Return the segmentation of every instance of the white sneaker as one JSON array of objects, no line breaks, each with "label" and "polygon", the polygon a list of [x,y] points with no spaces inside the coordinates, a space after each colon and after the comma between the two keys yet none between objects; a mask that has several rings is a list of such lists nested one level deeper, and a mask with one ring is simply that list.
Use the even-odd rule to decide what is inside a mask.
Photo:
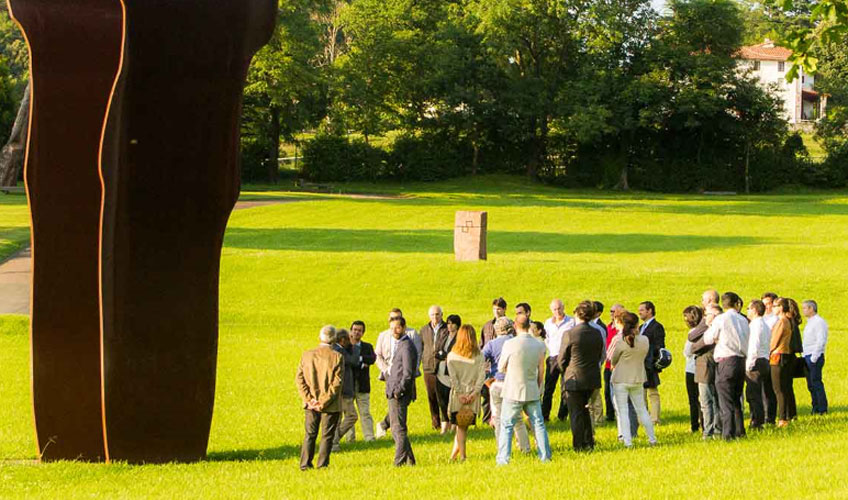
[{"label": "white sneaker", "polygon": [[375,439],[379,439],[386,436],[387,432],[386,429],[383,428],[382,424],[378,424],[376,427],[375,435]]}]

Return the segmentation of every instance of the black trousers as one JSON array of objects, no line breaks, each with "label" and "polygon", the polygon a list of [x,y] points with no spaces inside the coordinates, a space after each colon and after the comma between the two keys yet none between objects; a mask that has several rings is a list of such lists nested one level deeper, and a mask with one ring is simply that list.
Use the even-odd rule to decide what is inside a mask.
[{"label": "black trousers", "polygon": [[[557,364],[557,356],[551,356],[546,359],[546,370],[542,403],[542,413],[545,421],[549,421],[552,408],[553,396],[556,389],[557,383],[560,379],[562,374]],[[566,401],[566,392],[564,389],[564,384],[561,383],[561,398],[557,416],[559,420],[564,421],[568,416],[568,407]]]},{"label": "black trousers", "polygon": [[699,390],[698,385],[695,381],[695,377],[694,373],[686,372],[686,386],[689,405],[690,425],[691,432],[698,432],[702,427],[702,419],[699,395]]},{"label": "black trousers", "polygon": [[606,421],[616,421],[616,417],[615,410],[612,400],[612,388],[611,379],[612,371],[606,368],[604,370],[604,393],[606,409]]},{"label": "black trousers", "polygon": [[317,468],[327,467],[329,464],[333,441],[339,423],[341,412],[329,413],[324,413],[308,409],[305,409],[305,428],[306,434],[302,445],[300,469],[304,470],[313,467],[313,459],[315,452],[316,441],[320,426],[322,434],[319,449]]},{"label": "black trousers", "polygon": [[448,411],[448,407],[451,388],[442,384],[437,378],[437,394],[440,416],[441,422],[450,422],[450,416]]},{"label": "black trousers", "polygon": [[435,429],[439,429],[441,421],[440,419],[439,400],[437,386],[437,378],[435,374],[431,373],[424,373],[423,377],[427,394],[431,421],[431,426]]},{"label": "black trousers", "polygon": [[416,461],[413,452],[408,436],[407,417],[407,413],[408,407],[411,401],[407,399],[395,399],[393,398],[388,400],[389,411],[392,433],[395,444],[395,452],[394,465],[398,466],[405,465],[415,465]]},{"label": "black trousers", "polygon": [[720,403],[720,418],[722,425],[722,436],[725,440],[729,440],[745,436],[744,419],[742,404],[742,396],[744,387],[745,375],[745,358],[733,356],[719,360],[716,377],[716,386]]},{"label": "black trousers", "polygon": [[587,406],[593,390],[586,391],[566,391],[566,398],[569,414],[570,412],[573,446],[575,451],[579,451],[590,450],[594,448],[594,438],[590,412]]},{"label": "black trousers", "polygon": [[774,424],[775,420],[776,408],[776,399],[771,380],[771,372],[767,358],[760,358],[756,360],[753,370],[746,373],[746,399],[749,405],[751,417],[751,426],[757,428],[761,427],[766,422]]},{"label": "black trousers", "polygon": [[770,368],[773,389],[775,393],[777,404],[777,418],[782,421],[787,421],[791,420],[792,416],[790,405],[794,406],[793,374],[795,359],[794,354],[781,354],[777,365],[771,365]]},{"label": "black trousers", "polygon": [[484,384],[481,389],[481,393],[482,401],[481,405],[482,421],[485,425],[491,425],[491,415],[490,398],[489,387]]}]

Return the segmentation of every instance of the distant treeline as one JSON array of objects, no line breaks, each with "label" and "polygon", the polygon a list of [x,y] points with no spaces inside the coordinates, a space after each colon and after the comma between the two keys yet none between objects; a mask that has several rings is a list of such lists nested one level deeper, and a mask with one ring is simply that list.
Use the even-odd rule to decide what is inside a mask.
[{"label": "distant treeline", "polygon": [[[548,182],[572,186],[628,187],[664,191],[731,190],[764,190],[788,183],[835,188],[847,184],[848,42],[845,36],[819,50],[816,86],[829,94],[828,117],[816,127],[816,136],[828,154],[824,161],[811,162],[800,136],[789,132],[777,94],[756,84],[734,57],[740,47],[803,26],[815,1],[796,0],[788,12],[755,0],[669,0],[661,14],[652,9],[649,0],[280,0],[276,33],[253,61],[246,86],[241,140],[243,177],[254,182],[277,181],[281,143],[290,143],[309,130],[311,139],[301,142],[300,176],[316,181],[403,179],[426,180],[488,172],[522,173]],[[0,12],[0,143],[7,137],[26,79],[26,48],[5,12]]]}]

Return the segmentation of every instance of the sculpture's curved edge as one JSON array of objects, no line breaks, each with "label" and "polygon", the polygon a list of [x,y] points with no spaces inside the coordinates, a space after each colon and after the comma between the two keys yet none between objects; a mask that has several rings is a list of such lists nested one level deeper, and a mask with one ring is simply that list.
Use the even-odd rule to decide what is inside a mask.
[{"label": "sculpture's curved edge", "polygon": [[[23,173],[30,227],[33,228],[32,211],[27,172],[29,164],[30,143],[32,135],[32,118],[33,106],[35,99],[33,82],[34,78],[32,68],[32,48],[25,29],[16,17],[11,0],[6,0],[7,7],[10,17],[17,26],[24,39],[29,57],[28,68],[31,82],[29,88],[30,95],[27,125],[27,133],[24,162]],[[41,461],[42,453],[42,447],[39,441],[37,422],[35,411],[34,363],[33,354],[32,320],[29,324],[30,362],[30,395],[31,413],[38,460]],[[32,281],[35,252],[34,235],[31,229],[30,234],[30,250],[31,254],[30,265],[30,276]],[[30,283],[30,305],[33,301],[33,290],[32,283]]]},{"label": "sculpture's curved edge", "polygon": [[[30,220],[32,257],[30,298],[31,312],[29,331],[30,353],[31,402],[37,457],[42,462],[57,460],[103,461],[105,457],[102,426],[102,402],[99,389],[102,381],[99,364],[100,323],[98,299],[96,221],[102,201],[102,190],[97,178],[96,166],[104,119],[108,92],[120,75],[117,69],[117,52],[105,65],[88,67],[89,75],[104,84],[95,98],[82,128],[77,128],[76,143],[57,140],[56,124],[72,116],[60,100],[58,108],[51,63],[44,63],[63,51],[74,54],[75,45],[56,45],[56,39],[39,39],[41,30],[53,21],[61,29],[68,18],[71,41],[82,42],[82,54],[91,40],[82,32],[75,16],[64,18],[49,8],[68,6],[35,0],[7,0],[9,14],[21,31],[28,49],[31,84],[30,116],[25,156],[24,176]],[[57,244],[69,235],[48,230],[56,224],[56,211],[48,209],[38,224],[38,207],[43,212],[55,202],[56,191],[56,174],[63,171],[84,176],[79,185],[70,185],[68,191],[77,194],[83,226],[91,236],[69,242],[77,254],[69,258],[70,269],[80,266],[90,267],[92,272],[81,303],[74,295],[68,296],[71,308],[66,311],[52,306],[56,297],[48,273],[56,272],[55,260],[45,261],[43,255],[55,255]],[[119,0],[97,1],[83,5],[82,15],[90,12],[86,7],[95,6],[94,12],[114,16],[94,28],[117,29]],[[67,169],[57,167],[55,153],[68,145],[76,145],[69,154],[72,159]],[[78,334],[84,330],[89,332],[81,344],[78,339],[67,345],[66,333]],[[85,319],[81,328],[74,317],[61,318],[68,311],[79,312]],[[75,204],[75,198],[59,197],[58,201],[63,204]],[[67,289],[68,279],[59,279],[59,293]],[[81,347],[85,354],[82,359],[77,356],[74,346]],[[74,363],[87,374],[76,377]],[[86,88],[75,88],[76,92],[87,92]],[[63,374],[73,375],[72,379],[64,379]],[[85,152],[79,156],[80,144]],[[79,301],[80,309],[72,308]]]},{"label": "sculpture's curved edge", "polygon": [[106,189],[103,171],[104,141],[105,142],[118,86],[122,78],[126,45],[127,32],[126,5],[125,0],[118,0],[121,6],[122,16],[120,55],[116,76],[109,97],[103,122],[98,154],[98,175],[101,185],[101,204],[98,232],[98,280],[100,296],[98,301],[100,314],[100,376],[101,380],[100,391],[102,431],[105,459],[106,464],[111,462],[106,421],[106,397],[104,372],[105,374],[104,339],[103,335],[104,321],[103,292],[103,224],[105,211]]}]

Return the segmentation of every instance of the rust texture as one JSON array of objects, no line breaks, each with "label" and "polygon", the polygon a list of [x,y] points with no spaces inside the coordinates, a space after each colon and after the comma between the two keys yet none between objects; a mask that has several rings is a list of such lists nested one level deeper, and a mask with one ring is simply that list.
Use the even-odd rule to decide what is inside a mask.
[{"label": "rust texture", "polygon": [[238,135],[243,84],[251,57],[269,39],[275,24],[276,0],[9,0],[15,16],[25,30],[31,48],[33,80],[33,123],[27,163],[28,190],[32,207],[34,260],[32,322],[34,399],[37,434],[44,459],[102,459],[144,463],[199,460],[205,457],[214,401],[218,331],[218,287],[220,254],[226,222],[239,194]]}]

